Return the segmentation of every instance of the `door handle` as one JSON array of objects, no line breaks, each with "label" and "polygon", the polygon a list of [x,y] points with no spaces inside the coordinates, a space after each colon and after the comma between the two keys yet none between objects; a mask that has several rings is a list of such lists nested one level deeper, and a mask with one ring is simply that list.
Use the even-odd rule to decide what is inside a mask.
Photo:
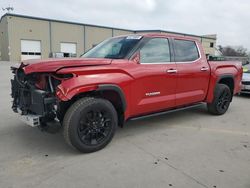
[{"label": "door handle", "polygon": [[207,67],[203,67],[202,66],[201,71],[208,71],[210,69]]},{"label": "door handle", "polygon": [[177,70],[175,69],[170,69],[166,71],[168,72],[166,73],[177,73]]}]

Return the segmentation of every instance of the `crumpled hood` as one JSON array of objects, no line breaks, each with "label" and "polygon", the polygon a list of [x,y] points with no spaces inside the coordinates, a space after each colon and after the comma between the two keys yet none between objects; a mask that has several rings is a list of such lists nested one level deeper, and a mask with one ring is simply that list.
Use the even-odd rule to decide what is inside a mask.
[{"label": "crumpled hood", "polygon": [[107,65],[111,64],[112,60],[111,59],[93,58],[65,58],[63,59],[56,59],[36,60],[27,60],[22,62],[21,67],[23,67],[25,74],[28,74],[36,72],[55,72],[59,70],[60,69],[70,67],[75,67],[90,66]]}]

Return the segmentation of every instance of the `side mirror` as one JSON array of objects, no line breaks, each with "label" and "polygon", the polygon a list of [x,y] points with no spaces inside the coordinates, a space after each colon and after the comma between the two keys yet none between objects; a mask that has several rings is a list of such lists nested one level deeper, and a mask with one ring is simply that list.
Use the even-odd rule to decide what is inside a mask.
[{"label": "side mirror", "polygon": [[133,56],[131,60],[138,64],[140,63],[140,51],[139,51],[137,52],[136,52]]}]

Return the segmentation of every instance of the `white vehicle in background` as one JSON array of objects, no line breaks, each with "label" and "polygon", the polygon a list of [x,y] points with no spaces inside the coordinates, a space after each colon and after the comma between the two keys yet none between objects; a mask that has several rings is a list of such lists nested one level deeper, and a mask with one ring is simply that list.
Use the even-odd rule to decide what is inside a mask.
[{"label": "white vehicle in background", "polygon": [[243,71],[242,84],[242,88],[241,93],[244,94],[242,93],[246,94],[250,94],[250,65],[248,61],[243,67]]}]

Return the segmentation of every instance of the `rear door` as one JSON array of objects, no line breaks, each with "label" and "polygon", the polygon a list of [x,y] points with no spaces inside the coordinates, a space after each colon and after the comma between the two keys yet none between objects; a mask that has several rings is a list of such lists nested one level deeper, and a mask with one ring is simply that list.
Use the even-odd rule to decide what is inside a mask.
[{"label": "rear door", "polygon": [[135,101],[134,103],[135,105],[133,114],[145,114],[161,110],[170,108],[175,106],[176,75],[176,63],[171,61],[171,55],[170,44],[169,39],[165,38],[151,38],[144,44],[140,50],[140,63],[136,65],[137,67],[135,77],[136,75],[135,83],[132,89],[133,90],[132,97]]},{"label": "rear door", "polygon": [[206,96],[208,87],[210,75],[210,68],[208,64],[204,54],[201,54],[200,50],[201,46],[196,42],[191,40],[176,39],[173,41],[174,43],[175,60],[176,64],[178,73],[177,74],[176,101],[176,105],[179,106],[193,103],[203,101]]}]

